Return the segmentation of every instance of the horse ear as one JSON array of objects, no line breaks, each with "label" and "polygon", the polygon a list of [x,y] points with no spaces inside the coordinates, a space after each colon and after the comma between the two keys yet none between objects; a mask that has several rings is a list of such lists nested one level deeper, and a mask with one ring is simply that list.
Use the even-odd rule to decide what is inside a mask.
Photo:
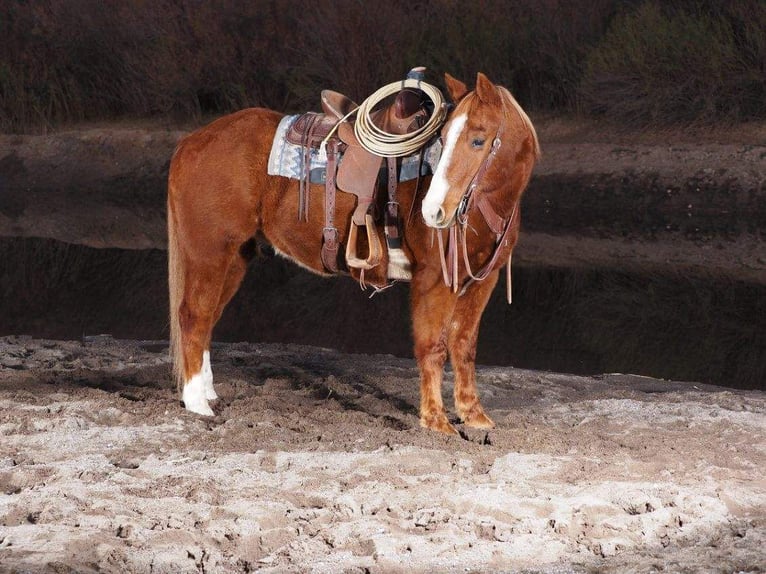
[{"label": "horse ear", "polygon": [[480,71],[477,75],[476,94],[482,102],[492,105],[499,105],[501,101],[497,87],[482,73]]},{"label": "horse ear", "polygon": [[468,90],[466,84],[447,73],[445,73],[445,82],[447,86],[448,92],[454,104],[457,103],[467,94]]}]

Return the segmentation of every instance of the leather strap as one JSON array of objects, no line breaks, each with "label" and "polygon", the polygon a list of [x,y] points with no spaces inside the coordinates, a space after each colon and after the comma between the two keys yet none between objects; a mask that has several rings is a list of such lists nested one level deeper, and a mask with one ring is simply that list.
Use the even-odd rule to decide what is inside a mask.
[{"label": "leather strap", "polygon": [[[478,196],[475,202],[489,228],[495,233],[498,238],[503,232],[505,228],[506,220],[496,213],[486,196],[482,194]],[[514,207],[514,214],[516,210],[516,207]]]},{"label": "leather strap", "polygon": [[327,144],[326,152],[327,154],[327,162],[325,194],[325,225],[323,229],[323,243],[321,253],[321,260],[328,272],[335,273],[339,272],[338,263],[338,248],[339,250],[338,231],[334,224],[336,185],[336,164],[337,142],[330,140]]},{"label": "leather strap", "polygon": [[385,212],[385,233],[387,244],[389,249],[401,248],[401,237],[399,217],[399,205],[397,201],[397,161],[395,157],[387,157],[388,186],[388,200]]},{"label": "leather strap", "polygon": [[476,173],[469,184],[459,206],[457,216],[461,223],[465,223],[467,218],[466,214],[473,205],[473,194],[476,189],[495,158],[501,145],[500,135],[502,130],[501,128],[493,141],[490,151],[483,161]]},{"label": "leather strap", "polygon": [[308,212],[310,188],[310,176],[311,150],[310,141],[317,115],[311,115],[308,119],[308,125],[302,135],[302,158],[301,175],[299,185],[299,200],[298,221],[308,221]]},{"label": "leather strap", "polygon": [[[449,256],[445,254],[445,250],[444,241],[442,235],[442,229],[437,229],[435,232],[437,236],[440,255],[440,261],[442,270],[443,280],[447,287],[453,287],[452,278],[449,260],[450,262]],[[453,225],[449,230],[450,236],[452,233]],[[450,242],[450,238],[448,238],[447,242]]]},{"label": "leather strap", "polygon": [[514,205],[513,211],[511,215],[505,223],[504,228],[497,241],[492,255],[487,263],[475,274],[472,271],[468,257],[467,238],[466,228],[462,226],[458,229],[461,239],[463,251],[463,259],[467,274],[472,279],[478,281],[484,280],[493,270],[498,260],[501,249],[506,243],[510,232],[517,226],[519,221],[518,208],[519,202],[517,201]]}]

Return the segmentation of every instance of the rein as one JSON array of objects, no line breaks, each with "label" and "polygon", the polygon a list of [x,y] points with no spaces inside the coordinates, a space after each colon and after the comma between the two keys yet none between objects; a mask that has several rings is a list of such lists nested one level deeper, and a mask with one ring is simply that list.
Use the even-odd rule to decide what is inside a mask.
[{"label": "rein", "polygon": [[[519,200],[515,202],[510,217],[505,219],[498,215],[484,195],[474,197],[474,193],[494,160],[502,143],[501,136],[503,128],[502,124],[494,139],[490,150],[472,179],[458,206],[453,223],[449,226],[446,252],[444,246],[444,240],[440,229],[437,234],[439,244],[440,258],[444,282],[454,293],[458,293],[459,261],[458,251],[462,248],[462,257],[466,272],[469,278],[460,289],[461,296],[472,282],[485,280],[496,266],[501,250],[507,243],[510,234],[520,223]],[[468,215],[474,207],[478,208],[486,224],[496,235],[494,250],[487,263],[474,274],[468,256],[467,233],[469,228]],[[512,250],[510,251],[506,266],[507,290],[506,294],[508,303],[512,304],[512,289],[511,276]]]}]

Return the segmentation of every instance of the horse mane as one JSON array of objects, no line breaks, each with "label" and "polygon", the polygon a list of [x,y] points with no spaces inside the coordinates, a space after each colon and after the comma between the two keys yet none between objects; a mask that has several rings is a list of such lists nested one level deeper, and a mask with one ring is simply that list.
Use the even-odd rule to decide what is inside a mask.
[{"label": "horse mane", "polygon": [[[498,87],[505,103],[509,105],[516,110],[520,117],[531,133],[534,143],[535,158],[539,158],[541,154],[541,149],[536,131],[529,117],[508,89],[499,85]],[[508,116],[506,105],[505,108],[505,115]]]}]

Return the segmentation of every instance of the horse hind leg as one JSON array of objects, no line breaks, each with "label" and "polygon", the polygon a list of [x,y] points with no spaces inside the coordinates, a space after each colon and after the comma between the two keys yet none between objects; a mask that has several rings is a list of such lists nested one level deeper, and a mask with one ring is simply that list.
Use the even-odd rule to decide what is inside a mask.
[{"label": "horse hind leg", "polygon": [[[216,309],[214,313],[211,328],[211,336],[213,327],[217,324],[221,317],[225,308],[237,291],[244,277],[247,267],[247,260],[242,257],[235,257],[227,271],[223,286]],[[203,353],[203,362],[202,366],[203,380],[205,387],[205,395],[208,400],[217,400],[218,396],[214,388],[212,368],[210,360],[209,343],[207,348]]]},{"label": "horse hind leg", "polygon": [[181,398],[186,409],[197,414],[210,416],[214,414],[207,401],[213,398],[214,392],[209,392],[212,388],[212,369],[210,365],[209,349],[213,323],[213,315],[219,289],[214,289],[214,278],[208,273],[198,274],[191,270],[179,312],[180,334],[181,342],[180,347],[181,361],[183,368],[181,375]]},{"label": "horse hind leg", "polygon": [[210,416],[214,414],[207,401],[218,399],[213,386],[213,375],[210,357],[210,345],[213,328],[222,314],[224,308],[236,291],[245,273],[246,265],[237,254],[228,254],[222,262],[199,265],[187,264],[184,294],[180,307],[179,316],[183,370],[182,377],[182,400],[186,409],[199,414]]}]

